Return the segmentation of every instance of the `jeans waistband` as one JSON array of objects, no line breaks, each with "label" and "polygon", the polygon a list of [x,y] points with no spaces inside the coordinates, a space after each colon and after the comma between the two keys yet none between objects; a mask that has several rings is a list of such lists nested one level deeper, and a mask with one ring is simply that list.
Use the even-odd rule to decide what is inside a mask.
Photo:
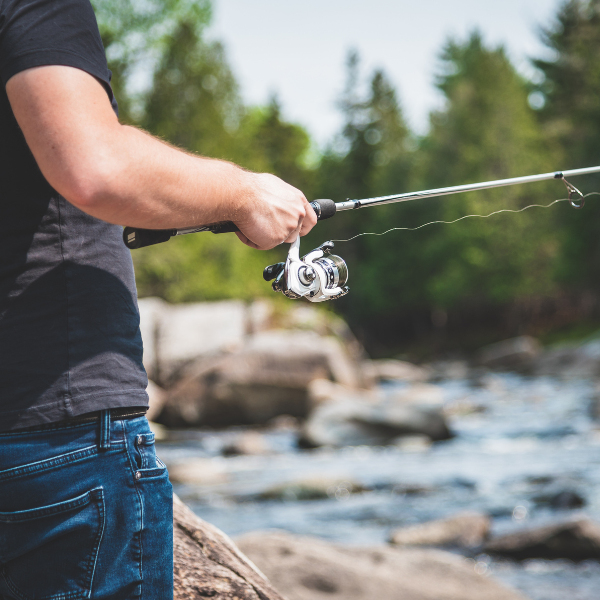
[{"label": "jeans waistband", "polygon": [[42,431],[63,426],[91,423],[100,423],[106,413],[109,413],[110,421],[128,419],[132,419],[145,416],[147,409],[146,407],[126,407],[122,408],[111,409],[106,411],[102,410],[84,414],[79,416],[51,423],[15,430],[21,432],[29,432]]}]

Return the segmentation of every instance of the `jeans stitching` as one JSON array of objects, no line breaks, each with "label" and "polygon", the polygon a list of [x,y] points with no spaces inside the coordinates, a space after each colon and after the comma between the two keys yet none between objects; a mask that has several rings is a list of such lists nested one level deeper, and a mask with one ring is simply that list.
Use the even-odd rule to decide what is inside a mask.
[{"label": "jeans stitching", "polygon": [[91,597],[96,567],[104,532],[105,528],[105,505],[103,488],[100,488],[100,501],[97,505],[99,513],[101,524],[100,530],[99,530],[95,544],[95,554],[93,562],[91,566],[91,575],[88,567],[88,578],[89,580],[87,593],[88,597]]},{"label": "jeans stitching", "polygon": [[76,508],[83,507],[91,502],[95,492],[99,487],[78,497],[68,501],[58,503],[44,507],[8,513],[4,512],[0,512],[0,522],[9,523],[15,523],[29,521],[70,511]]},{"label": "jeans stitching", "polygon": [[[65,465],[81,461],[94,456],[98,454],[97,446],[90,446],[83,449],[68,453],[59,456],[25,465],[16,467],[0,472],[0,481],[4,481],[31,474],[38,473],[64,466]],[[123,442],[117,442],[118,446],[121,446]],[[116,452],[120,451],[117,446]]]},{"label": "jeans stitching", "polygon": [[[123,438],[125,442],[126,450],[132,472],[134,487],[138,498],[140,519],[139,524],[139,535],[138,539],[139,549],[139,576],[142,586],[143,584],[143,545],[142,541],[143,523],[143,501],[139,487],[135,478],[136,467],[135,462],[131,454],[131,450],[127,433],[128,423],[122,420],[123,432]],[[140,596],[143,597],[143,592]]]}]

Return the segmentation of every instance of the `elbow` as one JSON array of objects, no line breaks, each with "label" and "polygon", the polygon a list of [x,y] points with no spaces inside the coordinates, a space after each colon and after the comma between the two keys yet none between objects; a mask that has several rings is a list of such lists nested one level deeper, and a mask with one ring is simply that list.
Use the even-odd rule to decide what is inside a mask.
[{"label": "elbow", "polygon": [[92,164],[80,164],[70,172],[65,174],[61,182],[60,189],[57,189],[69,202],[87,214],[110,221],[110,215],[114,212],[114,208],[119,202],[119,196],[125,191],[122,184],[122,173],[120,167],[111,161],[97,161]]}]

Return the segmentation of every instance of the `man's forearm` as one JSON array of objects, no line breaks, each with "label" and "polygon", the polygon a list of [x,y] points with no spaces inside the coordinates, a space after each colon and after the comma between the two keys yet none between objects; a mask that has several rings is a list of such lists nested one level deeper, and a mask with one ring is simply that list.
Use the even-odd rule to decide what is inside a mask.
[{"label": "man's forearm", "polygon": [[247,172],[232,163],[195,156],[183,152],[135,128],[119,125],[114,139],[110,158],[103,167],[106,171],[105,175],[96,175],[100,184],[92,185],[80,198],[81,207],[94,216],[113,223],[146,228],[175,228],[243,218],[245,210],[250,210],[253,199],[255,174]]},{"label": "man's forearm", "polygon": [[9,79],[6,88],[13,111],[39,167],[50,184],[69,201],[91,215],[113,223],[148,228],[177,228],[233,219],[240,229],[239,238],[252,247],[266,249],[308,233],[317,220],[302,192],[271,175],[250,173],[230,163],[194,156],[172,147],[142,131],[119,123],[111,107],[104,88],[89,74],[71,67],[49,66],[26,70]]}]

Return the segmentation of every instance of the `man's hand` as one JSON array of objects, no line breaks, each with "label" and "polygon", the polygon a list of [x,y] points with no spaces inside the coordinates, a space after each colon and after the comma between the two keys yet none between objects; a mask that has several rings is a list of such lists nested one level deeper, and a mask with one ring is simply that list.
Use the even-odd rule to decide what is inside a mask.
[{"label": "man's hand", "polygon": [[316,216],[302,193],[272,175],[250,173],[230,163],[187,154],[135,128],[121,125],[112,110],[106,91],[94,77],[79,69],[62,66],[44,66],[23,71],[9,80],[5,88],[14,113],[42,173],[55,190],[77,207],[91,215],[112,223],[150,229],[182,228],[222,221],[234,221],[240,229],[239,239],[253,248],[269,249],[285,241],[294,241],[298,231],[304,236],[316,223]]},{"label": "man's hand", "polygon": [[250,202],[245,203],[241,210],[240,218],[233,219],[239,229],[238,238],[246,244],[256,249],[269,249],[285,242],[292,243],[296,238],[299,232],[301,236],[305,235],[313,228],[317,221],[316,214],[302,193],[273,175],[265,174],[252,174],[254,189]]}]

